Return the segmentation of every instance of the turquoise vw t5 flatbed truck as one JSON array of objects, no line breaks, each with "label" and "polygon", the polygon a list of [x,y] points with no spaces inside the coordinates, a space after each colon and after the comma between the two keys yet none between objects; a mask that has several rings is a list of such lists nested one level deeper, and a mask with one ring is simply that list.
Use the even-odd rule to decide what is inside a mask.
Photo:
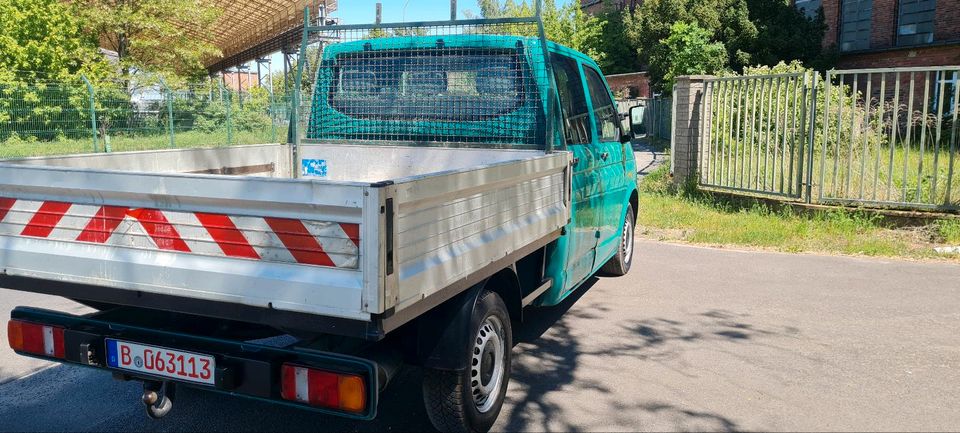
[{"label": "turquoise vw t5 flatbed truck", "polygon": [[[630,271],[637,197],[634,158],[610,91],[596,63],[580,52],[546,41],[538,19],[503,19],[367,26],[305,26],[296,91],[293,98],[290,144],[86,155],[3,161],[0,171],[0,287],[67,297],[97,310],[82,316],[25,307],[14,309],[8,327],[9,346],[22,355],[108,371],[117,379],[143,382],[146,413],[158,419],[172,410],[177,386],[196,387],[355,419],[374,419],[381,393],[402,366],[422,367],[424,403],[433,425],[446,431],[486,431],[494,424],[503,404],[510,374],[513,329],[523,322],[525,308],[556,305],[596,273],[619,276]],[[515,32],[526,24],[537,31]]]}]

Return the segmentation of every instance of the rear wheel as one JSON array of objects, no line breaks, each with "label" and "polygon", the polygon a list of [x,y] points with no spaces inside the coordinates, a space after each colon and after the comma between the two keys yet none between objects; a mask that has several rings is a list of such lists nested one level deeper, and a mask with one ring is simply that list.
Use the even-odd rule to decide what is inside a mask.
[{"label": "rear wheel", "polygon": [[512,339],[510,318],[503,300],[494,292],[484,291],[478,300],[470,322],[472,339],[466,344],[462,353],[468,360],[468,368],[463,371],[454,371],[431,369],[425,370],[423,388],[424,400],[428,415],[432,423],[438,430],[446,432],[486,432],[493,426],[502,407],[510,374]]},{"label": "rear wheel", "polygon": [[622,276],[628,273],[631,266],[634,247],[634,210],[630,204],[627,210],[620,241],[617,253],[601,268],[600,273],[606,276]]}]

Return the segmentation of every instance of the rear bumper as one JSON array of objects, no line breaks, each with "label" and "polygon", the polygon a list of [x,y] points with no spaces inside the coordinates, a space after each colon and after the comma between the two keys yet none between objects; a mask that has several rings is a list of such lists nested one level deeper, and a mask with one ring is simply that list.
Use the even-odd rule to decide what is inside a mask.
[{"label": "rear bumper", "polygon": [[[167,381],[228,394],[256,399],[338,416],[364,420],[373,419],[376,415],[381,380],[377,363],[368,359],[292,346],[276,347],[173,331],[152,329],[99,319],[95,316],[84,317],[33,308],[19,307],[11,312],[11,319],[64,328],[65,359],[41,357],[26,353],[17,353],[27,356],[110,371],[125,379],[148,381]],[[188,383],[150,375],[111,368],[106,365],[106,338],[115,339],[209,355],[216,358],[215,385],[211,386]],[[362,377],[367,385],[367,405],[363,412],[353,413],[314,407],[283,400],[281,396],[281,366],[285,363],[293,363],[340,373],[354,374]]]},{"label": "rear bumper", "polygon": [[358,338],[374,341],[382,339],[385,334],[379,321],[367,321],[259,307],[236,303],[192,298],[141,291],[122,289],[105,286],[11,275],[0,273],[0,286],[9,289],[58,296],[76,300],[177,312],[182,313],[229,320],[235,320],[264,325],[291,332],[295,331],[332,334]]}]

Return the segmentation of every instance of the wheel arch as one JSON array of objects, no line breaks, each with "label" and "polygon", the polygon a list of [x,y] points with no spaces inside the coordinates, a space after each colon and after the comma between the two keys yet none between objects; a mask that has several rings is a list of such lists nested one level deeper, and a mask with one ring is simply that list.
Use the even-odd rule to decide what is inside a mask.
[{"label": "wheel arch", "polygon": [[445,370],[460,371],[468,367],[464,351],[465,344],[473,338],[470,334],[470,321],[480,296],[485,289],[498,294],[506,305],[511,321],[520,321],[522,317],[522,295],[519,281],[514,265],[500,271],[416,319],[411,329],[415,334],[406,338],[408,343],[414,343],[413,347],[408,347],[406,356],[407,362],[429,368]]}]

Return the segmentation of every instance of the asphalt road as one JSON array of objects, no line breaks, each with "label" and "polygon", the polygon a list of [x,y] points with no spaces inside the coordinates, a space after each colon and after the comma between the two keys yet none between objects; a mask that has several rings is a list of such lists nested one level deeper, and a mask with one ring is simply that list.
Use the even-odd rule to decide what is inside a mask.
[{"label": "asphalt road", "polygon": [[[675,430],[960,430],[960,266],[948,264],[735,251],[639,241],[634,269],[627,277],[595,280],[558,308],[533,310],[531,320],[518,330],[513,379],[496,430],[556,431]],[[368,423],[348,421],[200,391],[181,389],[174,412],[162,421],[146,420],[139,403],[139,385],[112,381],[108,373],[58,365],[0,385],[0,430],[143,431],[304,431],[397,431],[430,429],[421,402],[418,370],[408,369],[386,390],[378,419]],[[37,297],[17,299],[44,307],[63,302]],[[13,354],[0,350],[0,362],[8,378]],[[0,290],[0,300],[9,305],[14,293]]]}]

